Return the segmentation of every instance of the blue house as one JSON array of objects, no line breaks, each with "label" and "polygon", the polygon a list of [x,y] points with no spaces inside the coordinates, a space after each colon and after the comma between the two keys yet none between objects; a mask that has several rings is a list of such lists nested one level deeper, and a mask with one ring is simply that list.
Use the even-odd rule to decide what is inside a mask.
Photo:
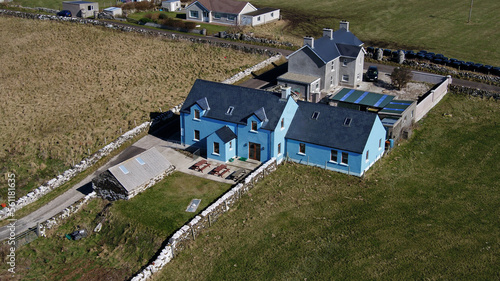
[{"label": "blue house", "polygon": [[197,80],[194,84],[180,111],[181,118],[181,142],[186,145],[197,147],[210,159],[226,161],[235,156],[242,157],[264,162],[274,157],[281,161],[284,155],[285,137],[298,106],[290,95],[290,90],[284,90],[281,95],[262,90],[241,87],[202,80]]},{"label": "blue house", "polygon": [[202,80],[196,80],[180,111],[181,133],[181,143],[199,148],[207,158],[225,162],[234,157],[243,157],[263,162],[275,157],[279,163],[287,156],[290,160],[310,165],[320,166],[328,169],[360,176],[384,154],[385,130],[377,114],[319,104],[297,101],[291,97],[289,87],[282,90],[280,94],[266,91]]},{"label": "blue house", "polygon": [[311,103],[299,101],[297,111],[286,137],[286,154],[292,161],[317,166],[336,171],[361,176],[383,155],[386,131],[377,114],[369,112],[363,112],[346,108],[334,107],[324,104]]}]

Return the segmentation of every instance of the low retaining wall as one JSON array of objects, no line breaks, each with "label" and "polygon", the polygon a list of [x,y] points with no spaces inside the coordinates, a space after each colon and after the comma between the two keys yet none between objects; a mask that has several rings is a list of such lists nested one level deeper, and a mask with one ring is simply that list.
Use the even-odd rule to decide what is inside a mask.
[{"label": "low retaining wall", "polygon": [[229,48],[249,53],[253,53],[271,56],[278,54],[279,52],[257,47],[245,46],[230,42],[222,42],[216,41],[202,37],[196,38],[191,37],[181,34],[171,34],[156,30],[143,28],[135,26],[121,25],[112,23],[104,22],[98,20],[78,18],[62,17],[51,15],[45,15],[22,12],[17,11],[5,10],[0,10],[0,15],[17,17],[36,20],[48,20],[62,22],[69,22],[83,24],[106,27],[115,30],[126,32],[133,32],[146,35],[168,39],[189,41],[194,43],[207,44],[218,47],[225,48]]},{"label": "low retaining wall", "polygon": [[453,82],[451,76],[447,76],[442,82],[437,84],[421,97],[418,99],[416,108],[415,121],[417,122],[423,118],[446,94],[448,90],[448,86]]},{"label": "low retaining wall", "polygon": [[230,78],[220,83],[229,84],[233,84],[247,76],[251,75],[251,73],[260,70],[281,59],[282,55],[281,54],[277,54],[277,55],[271,57],[243,71],[236,74]]},{"label": "low retaining wall", "polygon": [[272,158],[252,173],[241,183],[234,186],[214,203],[209,206],[198,215],[172,235],[168,241],[168,243],[165,247],[151,264],[146,266],[141,272],[131,279],[133,281],[139,281],[148,280],[152,275],[160,270],[174,258],[176,254],[185,249],[187,245],[203,232],[204,229],[210,227],[219,217],[225,213],[241,199],[242,195],[246,193],[254,187],[256,183],[269,174],[276,170],[277,166],[276,158]]}]

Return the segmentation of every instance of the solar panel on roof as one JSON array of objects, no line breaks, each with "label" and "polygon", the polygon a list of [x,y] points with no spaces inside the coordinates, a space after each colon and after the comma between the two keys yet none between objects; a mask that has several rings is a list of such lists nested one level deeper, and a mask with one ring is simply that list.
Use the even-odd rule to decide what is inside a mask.
[{"label": "solar panel on roof", "polygon": [[128,174],[129,172],[126,168],[125,166],[121,165],[119,167],[121,171],[125,174]]}]

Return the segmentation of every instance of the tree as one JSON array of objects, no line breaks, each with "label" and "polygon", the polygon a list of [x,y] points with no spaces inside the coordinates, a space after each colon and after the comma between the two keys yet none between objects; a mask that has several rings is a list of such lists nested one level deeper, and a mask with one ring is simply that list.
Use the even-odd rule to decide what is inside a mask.
[{"label": "tree", "polygon": [[392,84],[400,90],[405,87],[406,87],[407,83],[411,80],[412,77],[411,70],[407,68],[396,67],[391,74],[391,78]]}]

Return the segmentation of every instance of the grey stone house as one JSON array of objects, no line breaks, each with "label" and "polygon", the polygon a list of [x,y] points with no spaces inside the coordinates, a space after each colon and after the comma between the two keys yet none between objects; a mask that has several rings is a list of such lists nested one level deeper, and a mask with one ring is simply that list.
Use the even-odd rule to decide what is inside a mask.
[{"label": "grey stone house", "polygon": [[72,17],[78,17],[85,18],[92,17],[94,16],[94,12],[99,12],[99,5],[97,2],[81,1],[64,1],[62,5],[62,10],[68,10],[72,13]]},{"label": "grey stone house", "polygon": [[323,29],[323,36],[318,39],[311,37],[305,37],[303,47],[288,56],[288,72],[278,78],[278,84],[292,87],[292,91],[300,96],[301,99],[308,101],[319,101],[321,91],[325,92],[339,85],[354,88],[358,86],[362,81],[365,51],[362,46],[363,44],[354,34],[349,31],[349,22],[341,21],[340,28],[336,31],[327,28]]}]

